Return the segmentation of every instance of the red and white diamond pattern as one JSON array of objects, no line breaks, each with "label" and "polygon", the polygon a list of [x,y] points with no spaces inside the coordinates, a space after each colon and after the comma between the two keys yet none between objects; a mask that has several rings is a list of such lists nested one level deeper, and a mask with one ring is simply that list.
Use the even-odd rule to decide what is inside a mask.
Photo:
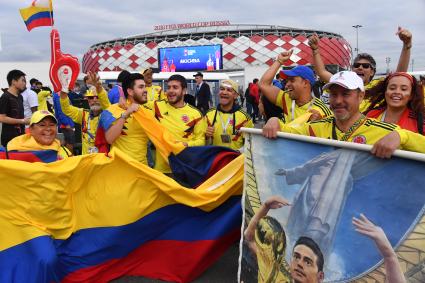
[{"label": "red and white diamond pattern", "polygon": [[[308,65],[312,63],[312,55],[310,47],[308,45],[308,39],[302,35],[294,37],[287,35],[282,36],[270,35],[264,36],[254,35],[250,37],[244,36],[237,37],[213,38],[209,40],[204,38],[197,40],[189,39],[184,41],[176,40],[172,42],[162,41],[158,43],[156,42],[140,43],[136,45],[131,44],[121,45],[117,42],[114,47],[107,47],[89,51],[84,55],[83,62],[83,71],[118,71],[123,70],[134,71],[138,71],[143,68],[151,67],[158,68],[157,56],[158,48],[184,46],[222,44],[223,48],[223,66],[225,70],[238,69],[242,69],[248,66],[263,65],[265,64],[270,65],[280,52],[292,49],[295,50],[285,66]],[[332,37],[322,37],[320,43],[320,50],[322,58],[325,64],[333,64],[341,66],[343,68],[349,68],[351,57],[351,48],[349,44],[345,39]]]}]

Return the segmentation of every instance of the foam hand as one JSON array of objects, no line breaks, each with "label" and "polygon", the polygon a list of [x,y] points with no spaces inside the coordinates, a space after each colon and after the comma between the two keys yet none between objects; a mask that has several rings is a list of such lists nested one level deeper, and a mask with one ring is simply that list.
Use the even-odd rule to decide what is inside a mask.
[{"label": "foam hand", "polygon": [[69,54],[62,54],[60,47],[60,39],[58,30],[54,29],[51,32],[51,60],[49,76],[55,92],[64,91],[62,92],[67,92],[74,87],[75,81],[76,81],[80,70],[80,66],[77,58]]}]

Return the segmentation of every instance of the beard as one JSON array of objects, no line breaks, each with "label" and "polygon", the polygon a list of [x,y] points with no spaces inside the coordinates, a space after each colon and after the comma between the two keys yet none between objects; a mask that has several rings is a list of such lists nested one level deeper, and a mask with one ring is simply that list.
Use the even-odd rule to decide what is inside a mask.
[{"label": "beard", "polygon": [[90,105],[90,110],[95,116],[99,115],[102,110],[102,109],[100,105],[101,104],[95,104],[91,106]]}]

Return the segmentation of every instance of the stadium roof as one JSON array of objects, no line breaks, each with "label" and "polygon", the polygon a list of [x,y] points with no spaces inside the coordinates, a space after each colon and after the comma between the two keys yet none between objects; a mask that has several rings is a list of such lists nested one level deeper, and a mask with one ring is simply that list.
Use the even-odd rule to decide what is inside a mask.
[{"label": "stadium roof", "polygon": [[265,36],[271,34],[279,36],[287,35],[294,36],[303,35],[307,37],[315,33],[316,33],[320,36],[343,38],[339,34],[326,31],[288,27],[275,25],[234,24],[222,26],[194,27],[163,30],[145,34],[144,34],[118,38],[98,43],[92,46],[91,49],[107,46],[113,46],[119,42],[124,45],[128,43],[135,44],[148,42],[183,40],[192,39],[197,40],[202,38],[211,39],[217,37],[221,38],[229,36],[234,37],[245,36],[250,37],[256,35]]}]

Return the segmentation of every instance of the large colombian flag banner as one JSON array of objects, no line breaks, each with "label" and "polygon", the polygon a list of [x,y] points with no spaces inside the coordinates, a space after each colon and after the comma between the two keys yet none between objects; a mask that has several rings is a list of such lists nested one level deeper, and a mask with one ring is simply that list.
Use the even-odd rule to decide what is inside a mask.
[{"label": "large colombian flag banner", "polygon": [[[199,168],[191,167],[189,161],[179,161],[184,164],[179,173],[196,188],[186,187],[158,172],[128,157],[120,151],[112,151],[108,155],[96,154],[74,157],[51,163],[29,163],[13,160],[0,160],[0,282],[106,282],[124,275],[136,275],[176,282],[188,282],[196,278],[239,238],[241,221],[241,207],[240,200],[243,178],[243,157],[229,158],[232,152],[203,147],[206,152],[215,151],[216,154],[198,156],[206,161]],[[168,141],[168,133],[152,118],[146,112],[135,113],[137,119],[142,122],[160,152],[169,157],[171,164],[181,156],[189,160],[192,149]],[[203,148],[197,148],[193,154],[198,154]],[[221,164],[220,156],[228,160]]]},{"label": "large colombian flag banner", "polygon": [[54,25],[52,0],[33,0],[31,6],[26,8],[20,9],[20,13],[24,21],[28,31],[30,31],[34,28],[42,26],[52,26]]}]

